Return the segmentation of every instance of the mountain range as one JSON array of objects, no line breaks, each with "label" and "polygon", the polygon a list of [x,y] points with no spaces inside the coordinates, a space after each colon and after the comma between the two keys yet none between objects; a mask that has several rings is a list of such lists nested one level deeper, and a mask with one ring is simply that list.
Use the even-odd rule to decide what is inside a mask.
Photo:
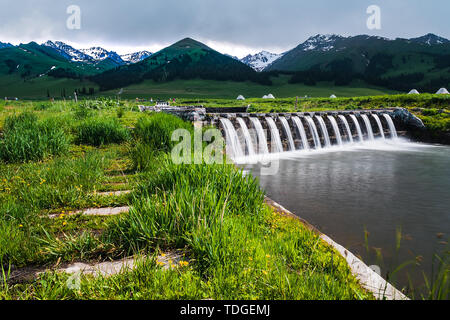
[{"label": "mountain range", "polygon": [[33,42],[16,46],[0,42],[0,79],[5,77],[22,81],[28,81],[46,76],[58,79],[76,79],[95,83],[103,90],[118,88],[148,80],[163,82],[179,79],[193,79],[247,81],[270,85],[272,78],[284,74],[288,76],[290,84],[299,83],[314,85],[318,82],[332,82],[336,85],[347,85],[356,80],[360,80],[368,84],[398,90],[405,90],[413,87],[424,90],[434,90],[436,86],[448,86],[450,82],[450,40],[431,34],[409,39],[389,39],[381,37],[364,35],[345,37],[338,35],[318,35],[311,37],[291,50],[281,54],[276,54],[265,51],[239,59],[230,55],[222,54],[203,44],[190,38],[184,39],[153,54],[148,51],[140,51],[124,55],[99,47],[84,49],[77,49],[61,41],[48,41],[42,44]]}]

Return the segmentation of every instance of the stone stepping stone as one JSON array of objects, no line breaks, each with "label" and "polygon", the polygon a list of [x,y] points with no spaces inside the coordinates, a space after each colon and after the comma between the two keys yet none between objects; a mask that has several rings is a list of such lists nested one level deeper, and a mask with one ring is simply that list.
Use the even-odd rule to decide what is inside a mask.
[{"label": "stone stepping stone", "polygon": [[131,190],[119,190],[119,191],[101,192],[94,193],[96,194],[94,195],[105,196],[118,196],[120,195],[127,194],[131,193]]},{"label": "stone stepping stone", "polygon": [[[118,207],[96,208],[92,208],[74,211],[69,213],[64,213],[64,215],[70,216],[80,214],[88,216],[107,216],[118,215],[122,213],[128,212],[130,208],[129,206],[124,206],[122,207]],[[61,213],[57,214],[52,214],[48,216],[51,218],[57,218],[59,217],[63,214]]]},{"label": "stone stepping stone", "polygon": [[[109,276],[133,270],[140,261],[145,261],[146,256],[134,257],[125,258],[120,260],[97,263],[85,263],[79,262],[66,265],[57,269],[56,268],[36,267],[28,267],[17,269],[13,269],[7,276],[6,281],[16,283],[33,281],[46,272],[56,271],[74,275],[91,275],[95,277],[100,276]],[[177,250],[161,254],[156,259],[156,263],[165,270],[188,265],[189,261],[185,259],[181,250]],[[0,275],[0,281],[3,281],[1,273]]]}]

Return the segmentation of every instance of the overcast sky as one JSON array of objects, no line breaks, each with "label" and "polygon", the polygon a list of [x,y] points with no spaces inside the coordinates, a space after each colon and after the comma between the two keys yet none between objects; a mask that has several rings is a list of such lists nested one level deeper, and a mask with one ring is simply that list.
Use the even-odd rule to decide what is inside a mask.
[{"label": "overcast sky", "polygon": [[[312,1],[296,0],[125,0],[0,0],[0,41],[17,44],[23,42],[36,41],[40,43],[49,39],[64,41],[78,48],[98,45],[122,54],[144,49],[154,52],[185,37],[191,37],[205,43],[216,50],[241,57],[247,54],[265,50],[280,53],[296,46],[312,35],[333,33],[346,36],[361,34],[379,35],[391,38],[402,37],[408,38],[420,36],[431,32],[450,39],[450,0],[316,0]],[[378,5],[381,10],[381,30],[369,30],[365,24],[369,16],[366,12],[368,5]],[[66,12],[69,5],[78,5],[81,10],[81,28],[77,30],[68,29],[66,23],[69,16]]]}]

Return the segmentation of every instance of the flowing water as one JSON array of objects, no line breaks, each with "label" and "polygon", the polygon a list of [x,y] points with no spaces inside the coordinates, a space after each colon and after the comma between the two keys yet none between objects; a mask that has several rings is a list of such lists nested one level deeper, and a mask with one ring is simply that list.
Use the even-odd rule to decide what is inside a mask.
[{"label": "flowing water", "polygon": [[[401,263],[422,256],[422,268],[427,276],[431,276],[432,255],[446,248],[443,243],[449,239],[450,227],[450,147],[408,143],[396,140],[378,140],[360,145],[327,151],[323,149],[312,152],[299,152],[295,155],[288,155],[280,160],[278,174],[267,176],[259,176],[260,165],[250,165],[245,168],[260,179],[261,187],[266,191],[267,195],[297,215],[314,225],[321,231],[354,253],[361,256],[368,265],[380,265],[383,277]],[[392,280],[398,288],[407,285],[406,272],[410,273],[415,286],[423,285],[423,276],[417,269],[407,268],[399,272],[397,279]],[[396,234],[400,227],[402,236],[400,250],[396,252]],[[365,247],[365,229],[368,233],[369,253]],[[377,260],[376,250],[381,250],[384,262]]]},{"label": "flowing water", "polygon": [[343,144],[338,125],[334,117],[332,116],[328,116],[329,121],[331,122],[336,139],[338,145],[341,146]]},{"label": "flowing water", "polygon": [[254,156],[255,154],[255,150],[251,136],[247,126],[245,122],[242,118],[237,118],[237,120],[240,126],[244,136],[246,145],[247,147],[249,157],[250,156]]},{"label": "flowing water", "polygon": [[322,135],[324,138],[325,143],[325,147],[330,147],[331,145],[331,144],[327,128],[323,119],[321,116],[315,116],[315,117],[318,121],[319,122],[322,134]]},{"label": "flowing water", "polygon": [[346,130],[347,138],[350,143],[353,143],[353,138],[349,124],[347,120],[344,115],[339,115],[339,119],[344,123]]},{"label": "flowing water", "polygon": [[363,136],[361,128],[357,119],[355,115],[350,115],[350,117],[352,120],[357,130],[357,132],[360,142],[363,142]]},{"label": "flowing water", "polygon": [[289,126],[288,122],[285,117],[281,117],[279,118],[283,126],[283,128],[288,138],[289,145],[290,149],[288,149],[292,151],[296,150],[292,134],[291,130]]},{"label": "flowing water", "polygon": [[300,117],[295,116],[293,119],[294,123],[295,123],[300,135],[302,143],[302,146],[304,150],[309,150],[309,144],[303,124],[299,118]]},{"label": "flowing water", "polygon": [[270,129],[271,135],[271,142],[273,147],[272,149],[272,153],[278,153],[283,152],[283,147],[280,136],[279,131],[274,121],[271,117],[266,117],[266,120]]}]

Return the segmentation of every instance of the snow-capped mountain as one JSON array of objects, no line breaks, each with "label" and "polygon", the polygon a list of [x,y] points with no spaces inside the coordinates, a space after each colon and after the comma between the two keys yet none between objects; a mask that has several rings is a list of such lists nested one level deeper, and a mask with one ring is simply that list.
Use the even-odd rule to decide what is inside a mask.
[{"label": "snow-capped mountain", "polygon": [[91,57],[97,62],[102,61],[108,58],[109,58],[115,62],[120,65],[121,65],[125,64],[121,57],[117,53],[113,51],[109,51],[103,48],[99,47],[91,47],[93,48],[85,49],[81,49],[80,51],[87,55]]},{"label": "snow-capped mountain", "polygon": [[344,38],[344,37],[337,35],[320,35],[320,34],[309,38],[297,48],[303,51],[313,51],[311,50],[320,51],[329,51],[333,49],[334,49],[336,41]]},{"label": "snow-capped mountain", "polygon": [[64,42],[58,41],[55,42],[51,41],[47,41],[42,45],[52,48],[58,52],[59,54],[67,59],[76,62],[80,62],[93,63],[96,61],[91,56],[84,53],[80,50],[78,50],[69,45],[65,44]]},{"label": "snow-capped mountain", "polygon": [[59,41],[47,41],[42,45],[52,48],[58,52],[62,56],[71,61],[77,62],[81,62],[94,64],[102,61],[109,58],[113,61],[118,65],[122,65],[126,63],[117,53],[113,51],[109,51],[100,47],[94,47],[87,49],[76,49],[69,45],[63,42]]},{"label": "snow-capped mountain", "polygon": [[255,71],[260,72],[264,70],[267,66],[271,64],[282,56],[284,54],[276,54],[265,51],[262,51],[258,53],[253,55],[248,55],[242,59],[240,61],[254,69]]},{"label": "snow-capped mountain", "polygon": [[136,63],[141,61],[144,60],[152,55],[152,53],[144,50],[145,51],[140,51],[138,52],[121,55],[122,60],[128,63]]},{"label": "snow-capped mountain", "polygon": [[14,46],[13,45],[9,43],[4,43],[0,42],[0,49],[10,47]]},{"label": "snow-capped mountain", "polygon": [[434,34],[430,33],[421,37],[409,39],[413,42],[425,44],[429,46],[432,45],[436,45],[448,43],[450,42],[450,40],[446,39],[447,38],[440,37]]}]

